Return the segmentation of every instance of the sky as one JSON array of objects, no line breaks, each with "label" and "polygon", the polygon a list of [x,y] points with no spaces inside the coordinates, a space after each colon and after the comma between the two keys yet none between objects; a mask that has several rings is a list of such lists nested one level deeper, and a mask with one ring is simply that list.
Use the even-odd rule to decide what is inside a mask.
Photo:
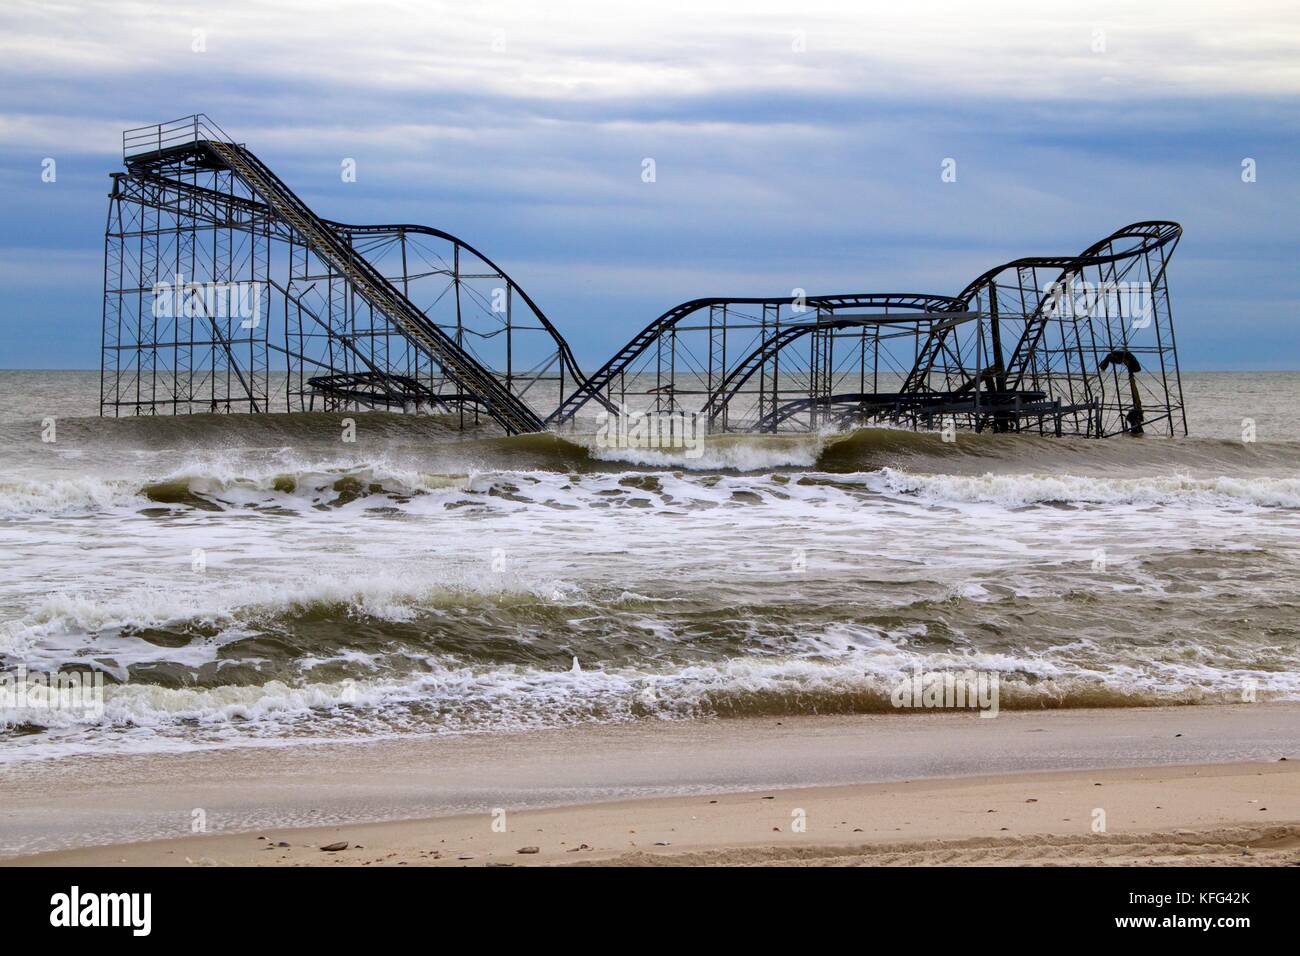
[{"label": "sky", "polygon": [[[104,231],[110,172],[121,168],[121,130],[203,111],[268,164],[323,217],[350,222],[417,222],[449,231],[481,249],[508,271],[561,329],[588,371],[672,304],[695,297],[899,291],[954,294],[988,267],[1023,255],[1073,254],[1127,222],[1173,218],[1185,227],[1169,276],[1184,369],[1300,369],[1300,3],[1290,2],[929,2],[544,2],[146,2],[4,2],[0,27],[0,368],[98,368]],[[356,182],[339,175],[344,158],[356,160]],[[956,181],[944,182],[944,160],[955,160]],[[654,159],[654,182],[643,181],[644,160]]]}]

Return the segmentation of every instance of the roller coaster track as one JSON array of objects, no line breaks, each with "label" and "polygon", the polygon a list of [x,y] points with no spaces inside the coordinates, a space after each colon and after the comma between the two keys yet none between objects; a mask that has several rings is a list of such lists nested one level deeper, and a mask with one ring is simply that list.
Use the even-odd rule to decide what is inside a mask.
[{"label": "roller coaster track", "polygon": [[[1099,435],[1142,432],[1144,423],[1166,422],[1170,435],[1186,426],[1165,270],[1182,228],[1169,221],[1141,221],[1118,230],[1076,255],[1020,258],[990,269],[955,295],[871,293],[789,297],[708,297],[682,302],[652,320],[590,376],[584,376],[566,340],[528,294],[488,257],[448,232],[414,224],[354,225],[319,217],[258,157],[201,114],[124,133],[125,173],[115,173],[106,240],[100,411],[126,413],[269,410],[272,353],[283,355],[288,375],[274,386],[288,411],[325,407],[434,407],[455,415],[484,412],[511,435],[569,424],[592,401],[617,414],[616,397],[643,396],[657,413],[702,415],[712,429],[776,428],[807,411],[799,427],[819,428],[822,408],[836,408],[839,420],[894,418],[923,428],[937,413],[959,417],[963,427]],[[199,286],[266,291],[284,308],[283,344],[269,342],[267,325],[236,323],[221,308],[184,315],[159,309],[159,289],[173,271],[190,307]],[[1123,308],[1064,314],[1062,293],[1144,279],[1156,322],[1126,324]]]},{"label": "roller coaster track", "polygon": [[[754,425],[755,432],[775,432],[780,425],[810,408],[828,408],[836,406],[846,406],[834,423],[837,428],[856,421],[861,422],[875,413],[910,413],[921,417],[946,415],[955,411],[968,412],[976,410],[972,400],[955,401],[952,394],[903,396],[898,393],[850,393],[801,398],[784,403],[760,418]],[[1044,403],[1045,394],[1041,390],[999,395],[996,404],[985,403],[983,411],[992,412],[1001,407],[1031,414],[1041,411],[1046,414],[1074,410],[1056,408]]]},{"label": "roller coaster track", "polygon": [[[969,308],[979,294],[993,286],[999,275],[1010,270],[1046,268],[1060,270],[1058,278],[1049,289],[1064,290],[1072,278],[1088,267],[1112,264],[1146,255],[1170,243],[1176,243],[1182,231],[1177,223],[1166,221],[1144,221],[1125,226],[1090,246],[1077,256],[1055,257],[1030,257],[1014,260],[992,268],[971,282],[957,297]],[[1000,390],[1015,390],[1019,388],[1050,316],[1049,310],[1056,300],[1056,293],[1044,290],[1030,316],[1012,354],[998,374]],[[903,393],[921,393],[951,331],[951,327],[940,326],[932,329],[901,389]],[[1100,252],[1119,241],[1130,238],[1139,240],[1134,247],[1106,254]],[[965,393],[975,386],[976,379],[970,376],[956,391]]]},{"label": "roller coaster track", "polygon": [[[543,311],[521,286],[492,259],[471,244],[450,233],[433,227],[413,223],[355,224],[321,218],[323,225],[347,238],[369,236],[402,234],[427,236],[448,242],[471,254],[496,272],[533,313],[554,342],[562,364],[575,383],[585,381],[585,376],[577,362],[567,341]],[[198,201],[187,208],[190,214],[220,224],[222,220],[216,214],[204,215],[203,208],[238,207],[253,220],[274,220],[274,208],[266,203],[217,191],[181,180],[159,175],[141,167],[133,170],[132,178]],[[409,403],[415,393],[403,376],[388,375],[375,368],[368,357],[346,336],[336,336],[339,345],[353,354],[355,361],[370,368],[371,374],[363,378],[370,402],[399,407]],[[336,394],[360,401],[360,390],[350,388],[332,390]],[[292,299],[310,315],[316,315],[283,288],[277,287],[281,293]],[[321,387],[326,388],[337,376],[320,376]],[[386,392],[387,399],[378,397],[378,392]],[[149,160],[150,156],[146,154],[136,160]]]},{"label": "roller coaster track", "polygon": [[357,225],[328,220],[323,220],[327,225],[343,233],[353,236],[377,235],[401,233],[423,235],[447,241],[470,253],[498,273],[531,310],[555,342],[564,368],[568,369],[575,382],[585,381],[585,376],[577,362],[567,341],[542,310],[521,286],[516,282],[493,260],[473,246],[452,234],[436,228],[417,224],[387,224]]},{"label": "roller coaster track", "polygon": [[[1172,242],[1176,243],[1181,234],[1181,226],[1171,222],[1148,221],[1129,225],[1092,245],[1071,263],[1063,267],[1053,293],[1045,294],[1040,301],[1006,365],[1004,388],[1016,389],[1020,387],[1027,368],[1042,336],[1049,317],[1049,307],[1066,288],[1069,280],[1086,268],[1094,266],[1113,265],[1123,261],[1134,260]],[[1118,241],[1131,238],[1139,240],[1137,245],[1117,253],[1101,254],[1101,250],[1111,247]]]},{"label": "roller coaster track", "polygon": [[[708,298],[691,300],[675,306],[654,320],[616,353],[564,401],[546,420],[549,425],[559,425],[569,420],[589,401],[599,396],[609,384],[666,331],[692,313],[707,307],[728,304],[743,304],[794,303],[794,298],[778,300]],[[606,401],[607,407],[613,407]]]},{"label": "roller coaster track", "polygon": [[481,397],[487,412],[511,434],[542,430],[543,424],[538,416],[499,382],[497,378],[428,318],[329,226],[306,206],[271,170],[246,148],[230,142],[208,140],[199,142],[218,157],[296,231],[318,256],[342,275],[371,306],[386,315],[415,344],[433,359],[461,389]]},{"label": "roller coaster track", "polygon": [[[128,157],[128,166],[140,167],[168,154],[198,156],[213,166],[229,169],[280,219],[287,224],[318,257],[344,278],[364,301],[388,318],[401,334],[439,366],[461,391],[475,396],[487,412],[509,433],[540,431],[544,427],[541,419],[480,363],[410,301],[340,234],[339,224],[328,222],[315,214],[276,174],[244,146],[231,141],[207,117],[194,116],[184,142],[163,144],[165,126],[158,127],[158,149],[138,149]],[[124,153],[131,140],[124,138]],[[429,233],[446,236],[435,229]]]},{"label": "roller coaster track", "polygon": [[[863,326],[867,324],[882,325],[897,323],[910,326],[923,318],[948,322],[960,321],[968,315],[960,311],[963,302],[953,297],[919,294],[881,294],[835,297],[837,305],[920,311],[923,315],[910,315],[904,312],[895,316],[881,315],[865,319],[861,317],[820,318],[816,321],[787,325],[762,340],[757,347],[741,359],[724,378],[700,411],[712,424],[751,378],[774,356],[797,340],[817,331],[830,331]],[[823,300],[813,299],[809,303],[818,303]]]},{"label": "roller coaster track", "polygon": [[417,380],[406,376],[398,376],[387,373],[370,371],[357,373],[344,373],[313,377],[309,382],[317,392],[349,400],[372,407],[404,408],[411,405],[423,404],[446,409],[446,399]]},{"label": "roller coaster track", "polygon": [[[760,418],[754,425],[754,430],[761,432],[774,432],[782,424],[795,416],[812,408],[828,408],[841,405],[847,406],[837,424],[853,418],[861,419],[868,413],[909,411],[914,413],[936,415],[948,412],[958,405],[947,395],[902,396],[897,393],[847,393],[797,399],[784,403]],[[1043,399],[1043,392],[1032,392],[1019,395],[1022,405],[1026,407]],[[1013,406],[1015,400],[1004,400],[1002,404]],[[962,410],[967,410],[971,402],[961,403]]]},{"label": "roller coaster track", "polygon": [[[751,298],[747,297],[720,297],[689,300],[671,308],[646,326],[568,397],[548,419],[548,424],[557,425],[569,421],[589,400],[596,399],[612,409],[613,407],[602,395],[606,388],[652,345],[690,315],[706,308],[737,306],[790,306],[799,301],[810,313],[832,312],[836,309],[893,305],[900,308],[940,311],[959,307],[960,303],[950,297],[921,294],[905,294],[897,295],[871,293],[818,296],[798,300],[792,297]],[[801,325],[783,327],[782,333],[791,328],[805,328]],[[809,323],[804,334],[816,327]],[[788,343],[799,335],[784,340]]]}]

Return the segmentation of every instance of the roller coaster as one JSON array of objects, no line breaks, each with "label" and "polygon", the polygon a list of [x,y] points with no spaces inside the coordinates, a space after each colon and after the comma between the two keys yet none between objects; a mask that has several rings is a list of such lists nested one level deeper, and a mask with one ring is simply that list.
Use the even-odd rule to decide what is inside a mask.
[{"label": "roller coaster", "polygon": [[1146,221],[1123,227],[1075,255],[1022,258],[991,268],[956,294],[872,293],[693,299],[657,316],[593,373],[584,375],[567,341],[534,300],[497,264],[465,241],[436,228],[410,224],[354,225],[321,218],[254,154],[201,114],[124,132],[123,171],[113,173],[105,246],[100,410],[103,415],[381,410],[449,415],[459,426],[494,424],[510,434],[585,427],[593,414],[694,415],[712,432],[788,432],[873,426],[1095,436],[1187,433],[1167,277],[1167,265],[1182,233],[1174,222]]}]

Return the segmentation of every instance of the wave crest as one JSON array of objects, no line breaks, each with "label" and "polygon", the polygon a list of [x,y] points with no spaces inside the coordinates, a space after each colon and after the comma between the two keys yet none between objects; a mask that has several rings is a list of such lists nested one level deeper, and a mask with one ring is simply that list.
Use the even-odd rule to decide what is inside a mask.
[{"label": "wave crest", "polygon": [[1004,474],[987,473],[977,476],[915,474],[887,468],[880,471],[884,489],[938,501],[990,503],[1010,507],[1052,503],[1149,505],[1181,503],[1244,504],[1268,508],[1300,508],[1300,478],[1234,477],[1196,478],[1181,475],[1133,478],[1103,478],[1068,475]]}]

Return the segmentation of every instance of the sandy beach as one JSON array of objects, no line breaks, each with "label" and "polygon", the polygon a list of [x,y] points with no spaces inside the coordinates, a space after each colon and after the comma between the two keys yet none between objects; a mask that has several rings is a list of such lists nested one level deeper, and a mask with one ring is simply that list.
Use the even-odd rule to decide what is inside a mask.
[{"label": "sandy beach", "polygon": [[[623,726],[520,735],[238,751],[49,762],[0,772],[7,864],[64,865],[454,866],[611,864],[615,865],[1178,864],[1300,864],[1300,706],[1278,705],[1007,713],[992,721],[964,715],[838,717]],[[50,848],[55,838],[77,844]]]}]

